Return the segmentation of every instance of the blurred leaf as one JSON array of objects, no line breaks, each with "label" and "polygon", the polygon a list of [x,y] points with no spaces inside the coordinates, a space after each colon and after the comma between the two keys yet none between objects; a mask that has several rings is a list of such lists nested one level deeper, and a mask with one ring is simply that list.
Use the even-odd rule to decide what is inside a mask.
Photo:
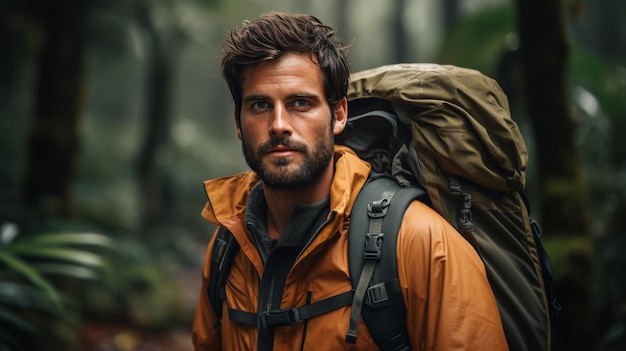
[{"label": "blurred leaf", "polygon": [[[45,275],[59,275],[84,280],[101,280],[106,256],[93,251],[107,250],[110,254],[118,249],[114,239],[101,234],[86,232],[54,232],[22,236],[15,234],[0,242],[0,324],[7,325],[10,329],[32,334],[38,331],[30,325],[30,317],[23,317],[13,312],[13,309],[22,309],[26,311],[43,312],[45,317],[50,314],[56,317],[52,321],[69,321],[69,316],[62,293],[47,279]],[[0,350],[17,350],[24,346],[24,340],[17,339],[9,333],[0,334]]]},{"label": "blurred leaf", "polygon": [[46,263],[44,264],[32,264],[36,269],[42,273],[48,275],[60,275],[79,279],[90,280],[97,280],[103,277],[99,270],[89,267],[79,266],[72,264],[66,264],[60,263],[56,264],[50,263]]},{"label": "blurred leaf", "polygon": [[0,308],[3,306],[12,306],[30,309],[35,309],[45,311],[52,313],[56,313],[58,311],[52,307],[50,297],[41,290],[33,286],[10,282],[0,282]]},{"label": "blurred leaf", "polygon": [[10,270],[12,270],[18,274],[22,275],[42,290],[50,299],[61,315],[64,315],[64,310],[59,293],[57,291],[48,280],[43,277],[39,272],[26,262],[6,250],[0,250],[0,263],[4,263]]},{"label": "blurred leaf", "polygon": [[[34,326],[27,322],[23,319],[17,316],[11,311],[7,309],[0,305],[0,321],[4,325],[11,325],[21,330],[31,333],[34,333],[38,330]],[[3,340],[2,331],[4,330],[0,330],[0,340]],[[10,334],[8,337],[10,338]]]},{"label": "blurred leaf", "polygon": [[13,243],[13,247],[32,246],[65,246],[69,245],[86,246],[96,246],[110,248],[114,248],[114,241],[109,237],[105,235],[94,233],[84,232],[82,233],[47,233],[28,236],[20,238]]},{"label": "blurred leaf", "polygon": [[104,260],[100,255],[78,249],[66,248],[44,247],[31,247],[27,245],[14,245],[11,251],[19,255],[27,256],[30,258],[45,259],[65,261],[81,265],[99,267],[104,265]]}]

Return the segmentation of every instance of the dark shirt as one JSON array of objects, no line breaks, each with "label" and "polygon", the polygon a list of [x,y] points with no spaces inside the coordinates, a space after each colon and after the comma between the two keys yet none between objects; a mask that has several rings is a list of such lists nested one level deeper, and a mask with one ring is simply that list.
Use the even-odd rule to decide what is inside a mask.
[{"label": "dark shirt", "polygon": [[253,237],[265,264],[272,251],[284,248],[302,251],[315,236],[325,221],[330,210],[329,197],[327,196],[319,202],[311,204],[297,206],[289,220],[284,230],[280,235],[279,239],[273,239],[269,236],[266,225],[267,211],[267,206],[261,184],[259,182],[251,191],[247,204],[245,216],[246,227]]}]

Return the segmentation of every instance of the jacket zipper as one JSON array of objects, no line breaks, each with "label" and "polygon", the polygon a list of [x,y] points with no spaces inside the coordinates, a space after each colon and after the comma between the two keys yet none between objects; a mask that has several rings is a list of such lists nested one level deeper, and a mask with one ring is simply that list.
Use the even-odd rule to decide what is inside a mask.
[{"label": "jacket zipper", "polygon": [[314,235],[312,235],[304,246],[298,254],[296,258],[296,260],[299,258],[310,245],[312,242],[325,226],[326,226],[331,222],[333,221],[336,216],[337,211],[331,211],[330,214],[329,218],[316,230]]}]

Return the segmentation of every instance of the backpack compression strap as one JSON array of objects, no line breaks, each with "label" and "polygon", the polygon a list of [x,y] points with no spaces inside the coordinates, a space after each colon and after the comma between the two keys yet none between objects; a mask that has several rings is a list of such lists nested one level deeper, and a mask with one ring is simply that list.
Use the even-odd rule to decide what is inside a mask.
[{"label": "backpack compression strap", "polygon": [[396,247],[398,231],[408,205],[415,199],[426,199],[425,190],[416,186],[400,187],[394,179],[372,176],[360,192],[352,210],[349,235],[349,264],[352,283],[356,288],[349,330],[346,336],[346,342],[356,343],[359,314],[361,314],[372,336],[382,350],[410,350],[410,344],[406,327],[406,311],[400,290],[397,274]]}]

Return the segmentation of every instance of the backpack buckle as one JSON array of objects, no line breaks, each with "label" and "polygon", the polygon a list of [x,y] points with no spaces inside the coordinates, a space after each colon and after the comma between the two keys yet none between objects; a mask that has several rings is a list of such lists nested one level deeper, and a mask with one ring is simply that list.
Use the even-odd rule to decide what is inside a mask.
[{"label": "backpack buckle", "polygon": [[279,326],[284,325],[294,325],[298,324],[301,320],[299,310],[296,308],[291,308],[287,309],[282,309],[270,311],[264,311],[259,314],[259,324],[264,328]]},{"label": "backpack buckle", "polygon": [[365,243],[364,258],[367,259],[380,259],[382,252],[382,248],[384,233],[380,232],[381,233],[371,233],[371,232],[366,235]]},{"label": "backpack buckle", "polygon": [[389,300],[389,295],[384,282],[372,286],[367,289],[365,297],[365,304],[371,308],[380,308],[389,305],[390,301]]},{"label": "backpack buckle", "polygon": [[382,198],[384,199],[374,201],[368,204],[368,209],[367,207],[368,215],[369,217],[373,218],[377,218],[384,217],[387,213],[390,203],[389,199],[385,198]]}]

